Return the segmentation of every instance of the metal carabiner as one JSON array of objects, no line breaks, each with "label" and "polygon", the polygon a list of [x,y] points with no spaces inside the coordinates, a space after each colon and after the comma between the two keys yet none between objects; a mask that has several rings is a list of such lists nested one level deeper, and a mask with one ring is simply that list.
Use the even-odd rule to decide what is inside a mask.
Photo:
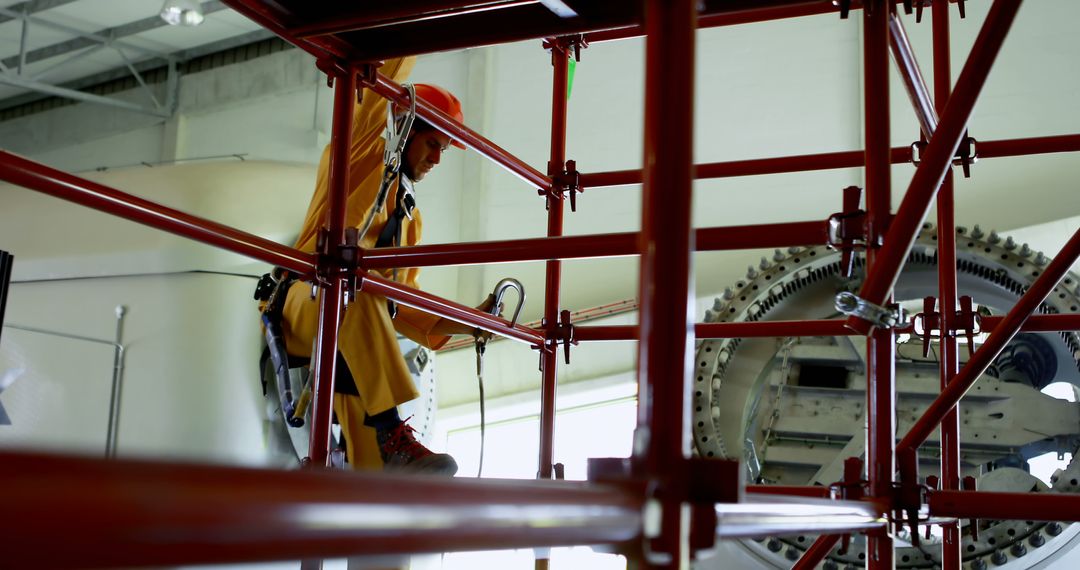
[{"label": "metal carabiner", "polygon": [[395,104],[391,101],[387,102],[386,144],[384,150],[384,164],[387,169],[395,173],[399,171],[402,163],[401,158],[416,115],[416,95],[414,86],[410,84],[403,84],[409,94],[409,110],[401,116],[395,116]]},{"label": "metal carabiner", "polygon": [[517,290],[519,299],[511,320],[511,326],[515,325],[521,313],[526,297],[525,291],[520,281],[512,278],[505,278],[498,282],[493,291],[492,295],[494,300],[489,312],[494,315],[500,314],[499,307],[501,306],[503,297],[508,289],[512,288]]}]

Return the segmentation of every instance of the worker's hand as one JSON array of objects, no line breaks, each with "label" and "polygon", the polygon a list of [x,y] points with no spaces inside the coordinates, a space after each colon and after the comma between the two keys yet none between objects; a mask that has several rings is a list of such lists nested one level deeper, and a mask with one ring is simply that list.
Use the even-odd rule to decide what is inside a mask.
[{"label": "worker's hand", "polygon": [[[496,311],[492,311],[495,300],[494,295],[489,295],[481,304],[476,307],[480,311],[498,316],[502,316],[503,304],[500,303]],[[477,328],[475,328],[471,331],[474,338],[478,340],[488,341],[494,336],[493,333]]]},{"label": "worker's hand", "polygon": [[490,294],[489,294],[485,300],[475,308],[481,311],[498,316],[501,316],[504,308],[504,304],[500,303],[497,311],[493,311],[492,308],[495,302],[495,296]]}]

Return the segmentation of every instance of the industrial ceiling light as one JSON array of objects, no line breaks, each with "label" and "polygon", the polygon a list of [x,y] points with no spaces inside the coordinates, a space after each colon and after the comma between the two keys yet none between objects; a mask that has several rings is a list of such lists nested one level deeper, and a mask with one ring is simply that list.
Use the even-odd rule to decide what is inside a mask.
[{"label": "industrial ceiling light", "polygon": [[199,0],[166,0],[160,12],[160,17],[170,25],[195,26],[201,24],[204,19],[204,15]]}]

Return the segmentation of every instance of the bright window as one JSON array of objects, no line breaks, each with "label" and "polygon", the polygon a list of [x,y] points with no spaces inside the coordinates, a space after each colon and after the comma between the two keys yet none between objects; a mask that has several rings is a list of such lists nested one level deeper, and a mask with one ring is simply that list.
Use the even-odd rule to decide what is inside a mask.
[{"label": "bright window", "polygon": [[[565,464],[565,479],[584,480],[587,474],[587,460],[591,457],[630,457],[633,432],[636,423],[636,400],[624,390],[613,399],[611,390],[604,390],[591,397],[585,393],[572,399],[573,406],[558,411],[555,424],[555,462]],[[483,474],[485,478],[535,479],[537,475],[539,447],[539,417],[532,409],[516,417],[507,417],[494,402],[489,406],[488,415],[500,418],[486,426]],[[533,570],[536,553],[531,548],[508,551],[450,553],[442,557],[441,566],[431,566],[443,570],[485,569],[490,568]],[[455,457],[460,466],[458,477],[476,477],[479,460],[480,433],[478,413],[464,421],[455,421],[460,427],[449,431],[446,436],[446,451]],[[621,570],[627,567],[625,557],[596,552],[586,547],[550,549],[550,568],[572,570],[587,568],[591,570]]]}]

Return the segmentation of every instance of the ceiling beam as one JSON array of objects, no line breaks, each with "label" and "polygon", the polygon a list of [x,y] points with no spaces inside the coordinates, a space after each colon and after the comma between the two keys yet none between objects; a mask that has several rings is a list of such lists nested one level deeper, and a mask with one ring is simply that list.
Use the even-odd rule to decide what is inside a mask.
[{"label": "ceiling beam", "polygon": [[[7,10],[23,14],[32,14],[59,7],[73,2],[77,0],[31,0],[7,6]],[[17,19],[18,18],[7,15],[0,15],[0,24]]]},{"label": "ceiling beam", "polygon": [[10,73],[0,73],[0,83],[28,89],[78,101],[94,103],[161,117],[168,117],[171,113],[165,110],[121,100],[97,95],[81,91],[72,90],[26,79]]},{"label": "ceiling beam", "polygon": [[[273,33],[261,28],[246,34],[168,54],[178,62],[185,62],[197,58],[275,37]],[[101,72],[57,85],[57,87],[67,90],[80,90],[125,77],[130,76],[130,71],[125,67],[118,67],[111,70]],[[46,98],[53,94],[40,91],[33,91],[0,100],[0,111],[27,104]],[[159,59],[147,59],[135,63],[134,67],[141,73],[164,67]]]},{"label": "ceiling beam", "polygon": [[[118,26],[99,30],[95,32],[81,32],[69,27],[55,24],[38,19],[30,20],[34,24],[57,28],[77,36],[73,39],[41,47],[27,52],[25,62],[29,64],[63,55],[102,43],[109,43],[168,25],[160,16],[156,15]],[[201,3],[204,15],[227,9],[219,0],[211,0]],[[146,49],[117,43],[116,46],[128,48],[167,59],[167,55],[154,53]],[[15,55],[2,60],[6,66],[11,67],[17,64],[19,56]],[[14,7],[0,10],[0,17],[5,16],[4,12],[15,12]],[[73,0],[49,0],[55,2],[68,2]]]}]

